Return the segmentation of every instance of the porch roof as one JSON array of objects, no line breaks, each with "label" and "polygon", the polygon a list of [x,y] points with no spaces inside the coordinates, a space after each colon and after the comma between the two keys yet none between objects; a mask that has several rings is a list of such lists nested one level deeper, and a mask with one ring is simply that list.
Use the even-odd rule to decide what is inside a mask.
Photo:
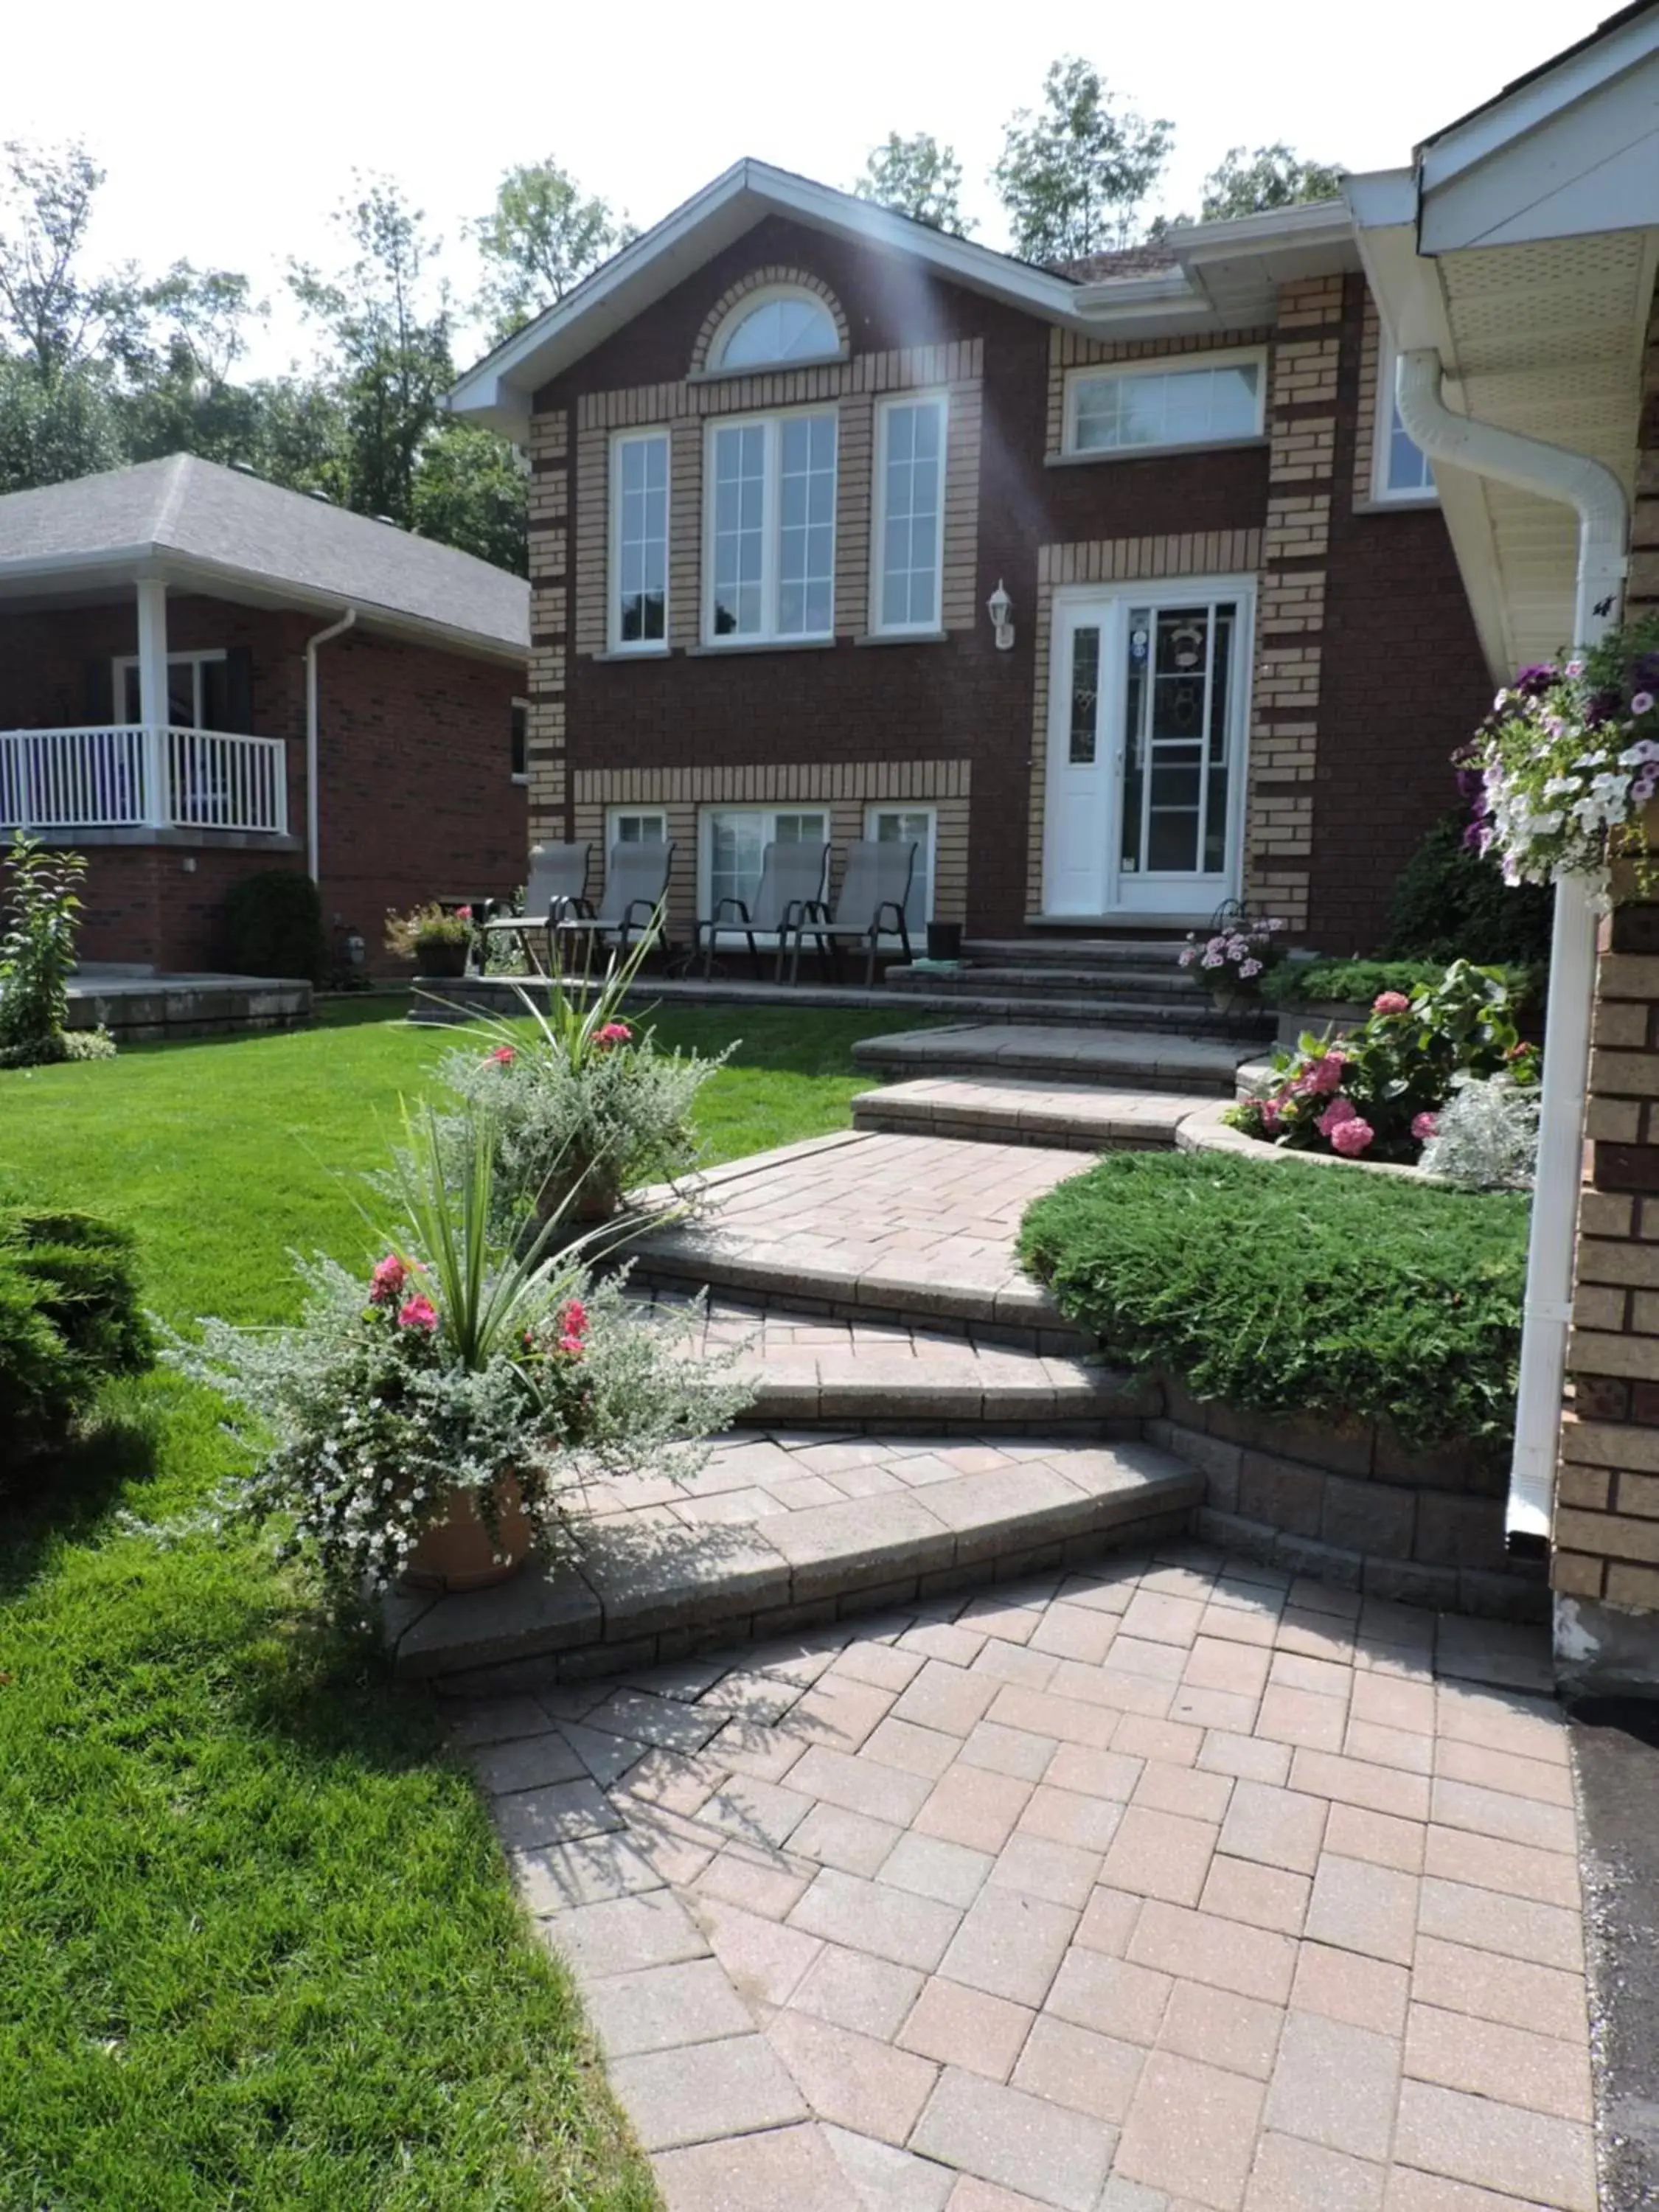
[{"label": "porch roof", "polygon": [[524,659],[529,648],[529,591],[525,580],[475,557],[384,523],[191,455],[176,456],[0,497],[0,605],[29,601],[70,604],[151,575],[178,587],[259,604],[294,606],[331,616],[355,606],[364,626],[494,659]]}]

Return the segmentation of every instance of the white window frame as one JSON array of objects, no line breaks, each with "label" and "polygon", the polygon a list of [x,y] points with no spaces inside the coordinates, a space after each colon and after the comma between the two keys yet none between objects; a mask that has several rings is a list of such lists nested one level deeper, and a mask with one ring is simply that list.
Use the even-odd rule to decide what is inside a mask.
[{"label": "white window frame", "polygon": [[[943,606],[944,538],[948,486],[950,413],[947,391],[941,389],[926,389],[889,393],[878,402],[876,413],[872,500],[872,516],[869,629],[873,637],[935,636],[944,629]],[[888,623],[883,620],[885,578],[884,559],[887,513],[889,424],[896,409],[933,404],[938,410],[940,422],[939,530],[934,572],[935,592],[934,619],[925,623]]]},{"label": "white window frame", "polygon": [[[607,542],[607,650],[611,655],[647,657],[665,655],[670,651],[672,487],[672,441],[666,426],[649,426],[613,433],[608,452],[609,513]],[[619,454],[626,445],[659,440],[665,449],[664,531],[664,634],[660,639],[624,640],[621,633],[621,518],[623,488]]]},{"label": "white window frame", "polygon": [[[762,818],[769,827],[761,841],[763,848],[775,838],[776,817],[781,815],[818,814],[823,817],[825,844],[834,844],[833,811],[828,799],[755,804],[714,802],[701,805],[698,810],[696,869],[697,912],[705,918],[712,913],[713,837],[715,817],[743,814]],[[757,942],[769,945],[776,941],[776,931],[757,931]],[[728,918],[721,928],[742,927]]]},{"label": "white window frame", "polygon": [[628,842],[644,843],[669,842],[668,811],[664,806],[644,805],[618,805],[607,807],[605,817],[605,856],[620,841],[620,825],[624,819],[654,820],[661,826],[659,838],[656,841],[642,838]]},{"label": "white window frame", "polygon": [[[192,720],[187,726],[199,730],[205,726],[201,720],[203,704],[201,668],[204,663],[224,663],[229,656],[226,648],[206,648],[168,653],[167,659],[168,669],[189,664],[192,666]],[[127,672],[139,669],[139,658],[136,655],[114,656],[112,659],[112,719],[118,725],[125,725],[125,689]],[[142,721],[142,702],[137,720]]]},{"label": "white window frame", "polygon": [[[804,408],[713,417],[706,423],[703,452],[702,577],[701,635],[704,648],[714,651],[823,644],[835,636],[836,565],[840,543],[840,505],[842,457],[839,408],[820,404]],[[830,599],[827,627],[820,630],[783,633],[777,629],[782,426],[787,422],[826,419],[834,425],[836,436],[835,495],[831,522]],[[767,435],[763,471],[761,591],[765,623],[761,631],[748,633],[717,633],[714,627],[715,598],[716,499],[715,445],[720,433],[759,426]]]},{"label": "white window frame", "polygon": [[525,769],[511,771],[510,780],[515,786],[527,786],[528,781],[530,701],[526,697],[514,696],[509,703],[513,714],[524,713],[526,726]]},{"label": "white window frame", "polygon": [[[939,823],[938,808],[933,802],[892,801],[868,802],[864,814],[864,834],[868,840],[876,840],[878,819],[881,815],[926,815],[929,823],[925,857],[924,897],[919,927],[923,929],[935,918]],[[914,940],[919,924],[911,922],[911,933]]]},{"label": "white window frame", "polygon": [[[722,319],[706,350],[704,375],[717,377],[778,374],[846,359],[848,349],[840,336],[837,315],[829,301],[808,287],[787,282],[756,287],[744,294]],[[726,367],[724,361],[724,351],[738,327],[758,308],[779,300],[796,300],[812,307],[827,319],[835,342],[827,351],[778,361],[758,362]]]},{"label": "white window frame", "polygon": [[1396,403],[1395,393],[1396,350],[1386,330],[1379,329],[1378,369],[1372,429],[1370,501],[1377,506],[1423,507],[1438,505],[1438,494],[1431,469],[1426,486],[1400,488],[1390,486],[1389,474]]},{"label": "white window frame", "polygon": [[[1265,438],[1268,361],[1267,348],[1261,346],[1218,349],[1085,366],[1066,372],[1062,452],[1066,457],[1091,461],[1132,459],[1171,452],[1216,450]],[[1134,377],[1190,373],[1247,364],[1257,366],[1255,424],[1252,432],[1211,440],[1175,441],[1153,444],[1084,448],[1077,441],[1078,396],[1085,385]]]}]

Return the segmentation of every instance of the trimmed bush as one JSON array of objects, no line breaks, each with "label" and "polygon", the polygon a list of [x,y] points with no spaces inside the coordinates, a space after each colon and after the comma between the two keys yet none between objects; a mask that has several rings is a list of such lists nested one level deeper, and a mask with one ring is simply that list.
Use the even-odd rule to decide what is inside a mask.
[{"label": "trimmed bush", "polygon": [[1135,1366],[1166,1371],[1200,1397],[1267,1414],[1386,1419],[1409,1448],[1455,1440],[1502,1451],[1512,1431],[1526,1259],[1528,1201],[1519,1196],[1462,1194],[1397,1180],[1217,1155],[1115,1153],[1036,1201],[1024,1218],[1019,1253],[1030,1270],[1051,1285],[1066,1316]]},{"label": "trimmed bush", "polygon": [[1448,962],[1462,957],[1478,963],[1543,968],[1549,959],[1553,896],[1538,886],[1505,886],[1497,861],[1470,852],[1463,842],[1468,817],[1455,813],[1444,818],[1428,833],[1397,878],[1390,902],[1386,955]]},{"label": "trimmed bush", "polygon": [[[1426,960],[1292,960],[1274,969],[1262,986],[1262,997],[1270,1003],[1281,1006],[1340,1001],[1370,1006],[1381,994],[1392,991],[1409,997],[1420,989],[1431,988],[1443,981],[1446,962]],[[1537,994],[1540,977],[1534,969],[1499,968],[1513,1009],[1519,1011]]]},{"label": "trimmed bush", "polygon": [[244,878],[234,886],[225,903],[230,968],[234,973],[280,978],[303,978],[319,986],[326,980],[330,958],[319,893],[311,878],[298,871],[272,868]]},{"label": "trimmed bush", "polygon": [[138,1304],[131,1232],[98,1217],[79,1212],[0,1211],[0,1435],[23,1448],[38,1448],[59,1440],[76,1417],[88,1409],[106,1376],[144,1371],[153,1362],[151,1335]]}]

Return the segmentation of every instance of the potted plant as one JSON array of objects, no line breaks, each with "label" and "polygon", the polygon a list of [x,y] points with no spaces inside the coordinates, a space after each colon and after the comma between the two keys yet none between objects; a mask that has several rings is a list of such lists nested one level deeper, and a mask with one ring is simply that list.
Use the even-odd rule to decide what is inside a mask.
[{"label": "potted plant", "polygon": [[403,915],[388,911],[385,932],[386,948],[398,957],[414,959],[418,975],[427,977],[459,978],[465,974],[473,935],[471,907],[465,904],[450,909],[431,902]]},{"label": "potted plant", "polygon": [[1287,949],[1281,939],[1290,923],[1277,918],[1254,919],[1240,915],[1201,939],[1196,933],[1190,934],[1178,958],[1182,968],[1194,969],[1219,1010],[1233,1012],[1259,1004],[1262,978],[1284,957]]},{"label": "potted plant", "polygon": [[586,967],[575,979],[548,978],[543,1001],[520,983],[514,985],[524,1018],[481,1020],[468,1031],[468,1045],[447,1057],[439,1072],[471,1114],[487,1112],[497,1133],[496,1172],[500,1205],[509,1210],[528,1205],[544,1222],[557,1218],[592,1224],[612,1218],[631,1185],[677,1179],[694,1164],[699,1146],[690,1113],[696,1093],[725,1060],[659,1049],[650,1029],[622,1018],[623,1006],[651,941],[649,932],[623,959],[613,957],[597,981]]},{"label": "potted plant", "polygon": [[720,1362],[682,1356],[678,1345],[702,1326],[698,1309],[647,1316],[629,1304],[621,1275],[592,1280],[577,1246],[554,1253],[555,1224],[534,1234],[522,1216],[501,1236],[493,1224],[494,1131],[487,1116],[473,1116],[458,1176],[455,1139],[429,1113],[410,1123],[394,1176],[403,1213],[371,1269],[354,1273],[325,1256],[297,1264],[305,1294],[300,1319],[286,1329],[246,1329],[210,1319],[198,1344],[173,1335],[163,1357],[232,1402],[253,1469],[222,1486],[215,1515],[283,1528],[282,1550],[310,1557],[331,1583],[349,1590],[401,1582],[447,1590],[482,1588],[515,1574],[532,1552],[557,1541],[572,1486],[619,1473],[691,1474],[702,1460],[702,1440],[723,1427],[749,1396]]}]

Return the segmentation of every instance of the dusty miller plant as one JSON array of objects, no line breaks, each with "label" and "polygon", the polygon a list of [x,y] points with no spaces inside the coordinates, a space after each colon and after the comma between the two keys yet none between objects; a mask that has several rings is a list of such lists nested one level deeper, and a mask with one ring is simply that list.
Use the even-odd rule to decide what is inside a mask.
[{"label": "dusty miller plant", "polygon": [[1530,1188],[1534,1179],[1539,1124],[1539,1093],[1498,1078],[1455,1079],[1451,1097],[1435,1119],[1435,1130],[1425,1146],[1419,1164],[1426,1173],[1468,1191]]},{"label": "dusty miller plant", "polygon": [[8,923],[0,941],[0,1068],[111,1057],[116,1048],[105,1030],[69,1031],[67,981],[75,963],[75,942],[82,902],[77,888],[86,874],[87,862],[80,854],[48,849],[19,830],[7,855],[9,879],[4,896]]}]

